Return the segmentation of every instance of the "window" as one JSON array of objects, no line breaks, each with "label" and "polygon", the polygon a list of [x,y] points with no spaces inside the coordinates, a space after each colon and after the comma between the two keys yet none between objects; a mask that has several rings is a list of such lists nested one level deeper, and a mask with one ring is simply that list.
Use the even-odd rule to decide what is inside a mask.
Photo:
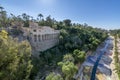
[{"label": "window", "polygon": [[34,42],[38,41],[37,40],[37,35],[34,35]]},{"label": "window", "polygon": [[42,40],[44,40],[44,35],[42,35]]},{"label": "window", "polygon": [[39,43],[41,41],[40,36],[39,34],[38,37]]},{"label": "window", "polygon": [[34,29],[33,32],[36,32],[36,29]]}]

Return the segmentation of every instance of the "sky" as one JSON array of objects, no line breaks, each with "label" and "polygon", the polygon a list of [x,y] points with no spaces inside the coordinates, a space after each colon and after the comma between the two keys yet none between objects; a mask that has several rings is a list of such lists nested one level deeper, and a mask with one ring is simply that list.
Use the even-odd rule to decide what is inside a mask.
[{"label": "sky", "polygon": [[86,23],[91,26],[100,28],[109,29],[119,29],[120,27],[120,0],[0,0],[0,5],[3,6],[8,13],[12,13],[16,15],[21,15],[22,13],[26,13],[36,18],[39,13],[43,14],[44,16],[45,17],[49,15],[59,21],[66,19],[71,19],[72,22],[83,24]]}]

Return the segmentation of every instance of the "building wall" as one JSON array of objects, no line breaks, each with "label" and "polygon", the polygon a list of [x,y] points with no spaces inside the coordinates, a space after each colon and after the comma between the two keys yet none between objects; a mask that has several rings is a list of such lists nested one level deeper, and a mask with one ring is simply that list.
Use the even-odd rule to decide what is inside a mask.
[{"label": "building wall", "polygon": [[57,43],[58,45],[59,39],[59,33],[57,34],[41,34],[43,35],[39,34],[31,34],[31,35],[30,39],[31,37],[30,41],[32,46],[38,51],[43,51],[48,49],[56,45]]},{"label": "building wall", "polygon": [[30,42],[33,48],[37,51],[44,51],[52,47],[53,47],[58,44],[59,40],[59,33],[61,33],[57,30],[55,30],[49,27],[45,26],[40,27],[39,25],[39,27],[32,25],[30,29],[30,37],[29,35],[30,39]]}]

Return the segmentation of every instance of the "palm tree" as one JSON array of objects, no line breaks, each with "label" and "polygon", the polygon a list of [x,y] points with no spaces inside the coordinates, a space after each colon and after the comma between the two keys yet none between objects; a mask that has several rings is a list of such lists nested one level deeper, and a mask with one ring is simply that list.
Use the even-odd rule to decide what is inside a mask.
[{"label": "palm tree", "polygon": [[1,6],[0,7],[0,11],[3,11],[4,8]]},{"label": "palm tree", "polygon": [[41,21],[43,16],[40,12],[40,14],[38,14],[38,16],[40,19]]},{"label": "palm tree", "polygon": [[24,13],[22,15],[23,20],[26,21],[27,19],[27,15],[28,14]]},{"label": "palm tree", "polygon": [[30,16],[25,13],[24,14],[23,12],[22,17],[24,23],[24,27],[29,27],[29,24]]}]

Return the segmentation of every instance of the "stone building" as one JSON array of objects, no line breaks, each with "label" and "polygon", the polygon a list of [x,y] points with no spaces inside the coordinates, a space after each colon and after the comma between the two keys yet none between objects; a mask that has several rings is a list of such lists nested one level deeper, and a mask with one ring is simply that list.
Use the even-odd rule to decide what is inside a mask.
[{"label": "stone building", "polygon": [[30,23],[30,25],[29,29],[30,27],[29,34],[30,32],[29,36],[30,42],[33,49],[37,51],[43,51],[53,47],[58,44],[59,40],[59,35],[60,31],[59,30],[55,30],[50,27],[46,26],[38,26],[38,24],[34,23]]}]

